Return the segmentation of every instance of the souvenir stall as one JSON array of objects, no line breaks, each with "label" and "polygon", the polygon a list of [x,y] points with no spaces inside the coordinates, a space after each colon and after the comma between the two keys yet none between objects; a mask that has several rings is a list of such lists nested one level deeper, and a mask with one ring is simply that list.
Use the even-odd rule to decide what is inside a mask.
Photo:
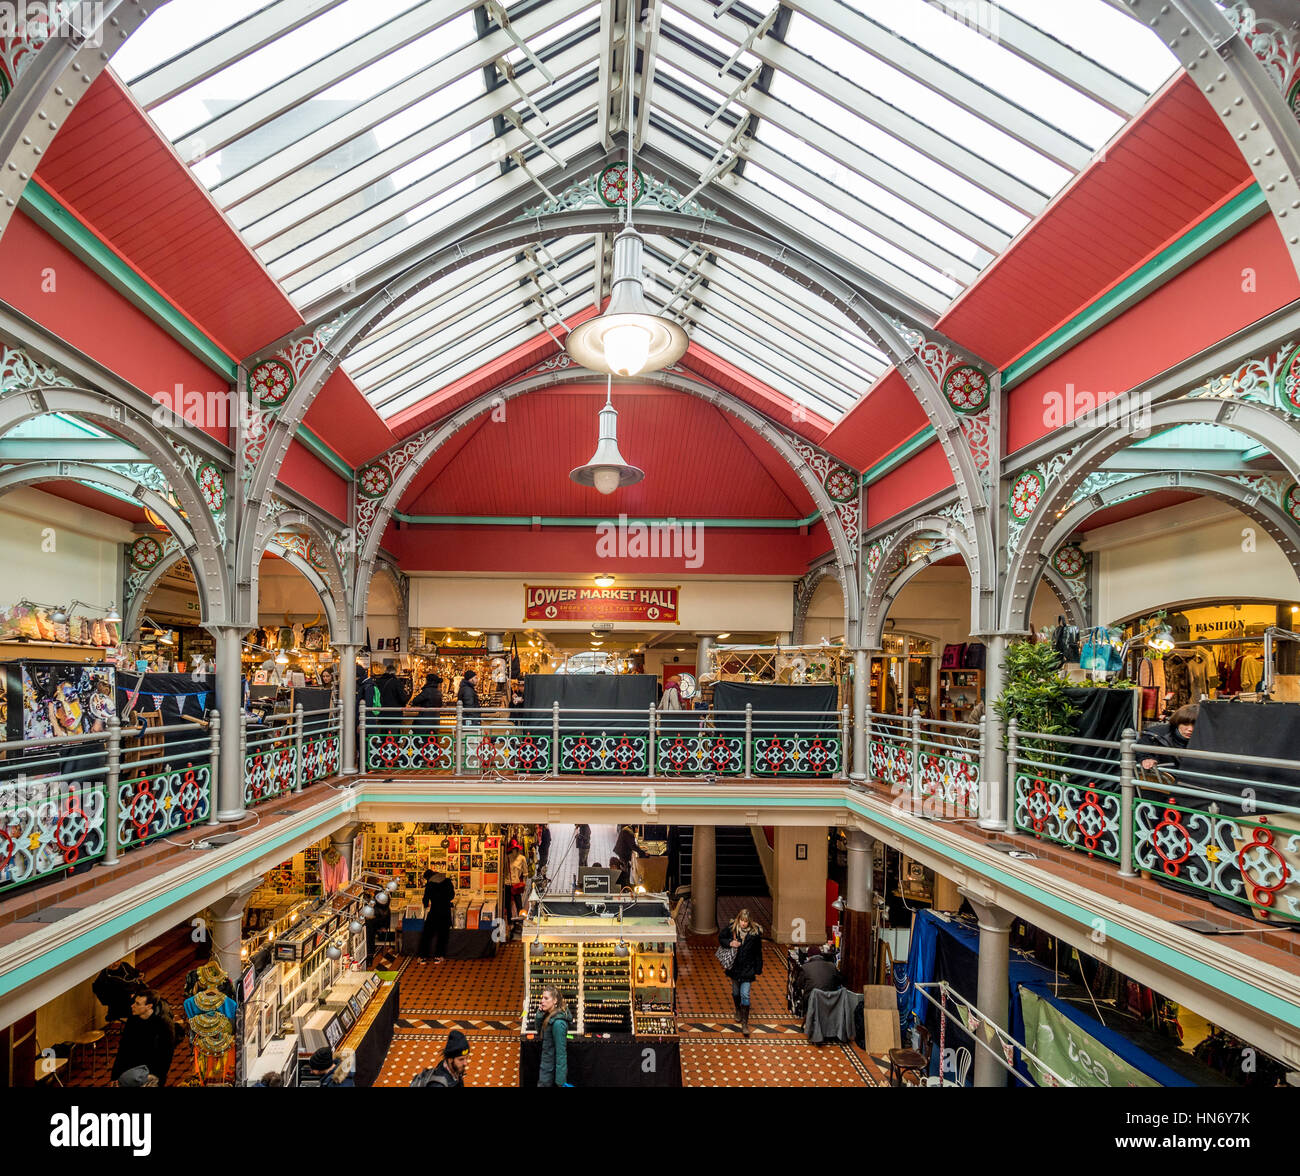
[{"label": "souvenir stall", "polygon": [[302,1084],[313,1052],[323,1046],[355,1055],[355,1085],[372,1086],[390,1044],[398,1008],[398,984],[364,968],[366,887],[351,882],[331,894],[296,901],[243,943],[240,954],[248,961],[240,985],[242,1083],[253,1086],[269,1073],[279,1074],[285,1086]]},{"label": "souvenir stall", "polygon": [[[480,824],[421,824],[409,823],[377,823],[364,829],[366,867],[399,883],[390,903],[394,916],[401,918],[399,944],[404,955],[417,955],[423,925],[423,875],[426,868],[447,875],[457,892],[445,959],[486,959],[495,955],[498,938],[494,933],[500,913],[504,908],[504,889],[507,871],[506,850],[512,838],[512,827]],[[522,841],[522,829],[515,838]]]},{"label": "souvenir stall", "polygon": [[[42,606],[26,599],[10,606],[0,606],[0,658],[34,658],[49,661],[73,661],[112,664],[121,641],[121,619],[111,604],[107,610],[75,601],[65,609],[58,606]],[[90,615],[89,610],[108,613],[106,618]]]},{"label": "souvenir stall", "polygon": [[[542,1048],[535,1031],[541,988],[549,984],[556,988],[571,1014],[571,1038],[568,1047],[569,1081],[576,1086],[681,1086],[680,1056],[676,1020],[676,931],[667,894],[585,896],[566,893],[546,895],[534,903],[524,927],[525,998],[520,1063],[520,1086],[536,1086]],[[643,1064],[647,1048],[654,1050],[656,1064],[649,1072]]]},{"label": "souvenir stall", "polygon": [[703,706],[710,705],[713,682],[767,683],[792,685],[829,684],[836,688],[836,706],[852,701],[852,654],[841,645],[766,646],[746,645],[710,645],[709,676],[703,676]]},{"label": "souvenir stall", "polygon": [[337,672],[336,659],[329,642],[328,628],[317,613],[316,619],[306,622],[292,622],[286,613],[282,623],[253,630],[244,638],[242,658],[244,676],[253,686],[262,687],[270,686],[283,687],[321,685],[323,671]]}]

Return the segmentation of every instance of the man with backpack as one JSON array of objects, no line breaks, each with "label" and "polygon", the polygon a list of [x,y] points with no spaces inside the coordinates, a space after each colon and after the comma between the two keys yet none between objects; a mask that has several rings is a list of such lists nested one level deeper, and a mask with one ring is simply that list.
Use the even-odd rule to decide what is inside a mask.
[{"label": "man with backpack", "polygon": [[468,1066],[469,1042],[463,1032],[454,1029],[449,1035],[438,1066],[420,1072],[410,1083],[410,1087],[431,1088],[464,1088],[464,1077]]}]

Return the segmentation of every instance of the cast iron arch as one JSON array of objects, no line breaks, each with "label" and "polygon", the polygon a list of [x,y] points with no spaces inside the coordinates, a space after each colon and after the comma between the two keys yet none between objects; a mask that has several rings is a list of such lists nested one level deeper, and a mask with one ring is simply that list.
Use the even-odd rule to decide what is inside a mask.
[{"label": "cast iron arch", "polygon": [[[290,508],[276,516],[275,525],[265,540],[262,549],[286,560],[306,577],[319,596],[329,624],[332,642],[343,643],[349,635],[346,626],[350,603],[347,591],[347,579],[337,560],[333,540],[319,521],[305,511]],[[326,567],[318,568],[276,540],[275,534],[289,527],[299,527],[307,531],[320,552],[326,556]],[[261,559],[249,570],[250,600],[256,602]]]},{"label": "cast iron arch", "polygon": [[[587,372],[581,375],[561,373],[538,374],[486,392],[429,431],[414,454],[395,477],[364,540],[358,546],[358,579],[353,607],[355,624],[363,624],[366,596],[386,524],[420,469],[445,442],[476,418],[508,400],[540,389],[569,384],[590,384],[599,377]],[[636,383],[651,383],[698,397],[735,416],[768,443],[797,474],[821,512],[834,546],[845,603],[846,635],[855,638],[859,619],[854,550],[840,523],[833,501],[782,431],[748,405],[727,393],[692,379],[660,371],[647,377],[638,377]]]},{"label": "cast iron arch", "polygon": [[[163,474],[187,514],[186,532],[193,537],[196,558],[190,560],[199,583],[201,570],[205,592],[207,625],[224,622],[230,598],[223,542],[195,480],[177,453],[164,430],[137,411],[99,391],[76,387],[40,383],[12,390],[0,398],[0,436],[27,420],[56,412],[88,419],[139,449],[146,460]],[[223,476],[229,484],[229,472],[222,469]]]},{"label": "cast iron arch", "polygon": [[794,627],[792,631],[792,643],[797,645],[803,643],[809,607],[822,581],[829,577],[835,579],[844,595],[844,580],[840,565],[832,556],[809,570],[796,584]]},{"label": "cast iron arch", "polygon": [[[718,222],[653,210],[636,215],[642,231],[679,236],[716,249],[748,256],[818,294],[848,317],[888,356],[923,408],[947,459],[959,497],[974,522],[975,541],[985,567],[992,567],[992,530],[981,476],[961,428],[960,420],[933,377],[887,316],[848,284],[816,262],[764,234]],[[246,496],[260,514],[265,510],[282,461],[311,402],[343,359],[364,340],[370,330],[421,290],[466,263],[519,249],[542,238],[617,231],[621,224],[617,210],[582,209],[555,213],[482,231],[437,251],[357,306],[318,350],[272,420]],[[241,537],[240,562],[247,564],[253,540]],[[245,366],[251,372],[268,353],[247,359]]]},{"label": "cast iron arch", "polygon": [[[1259,523],[1278,545],[1300,580],[1300,525],[1281,508],[1243,484],[1218,475],[1193,471],[1173,471],[1166,473],[1137,475],[1111,485],[1070,507],[1051,527],[1042,541],[1041,554],[1025,565],[1035,575],[1031,587],[1036,588],[1039,575],[1055,575],[1049,561],[1061,544],[1098,510],[1131,497],[1173,489],[1184,489],[1228,503]],[[1013,631],[1027,631],[1032,600],[1032,589],[1027,604],[1009,616]]]},{"label": "cast iron arch", "polygon": [[[862,642],[867,649],[881,649],[884,623],[893,601],[906,583],[924,568],[953,553],[961,555],[971,578],[971,633],[982,633],[981,597],[988,594],[981,592],[979,555],[972,549],[970,538],[965,529],[951,519],[936,514],[913,519],[887,540],[863,605]],[[944,544],[920,559],[910,562],[891,578],[887,571],[912,540],[937,535],[942,538]]]}]

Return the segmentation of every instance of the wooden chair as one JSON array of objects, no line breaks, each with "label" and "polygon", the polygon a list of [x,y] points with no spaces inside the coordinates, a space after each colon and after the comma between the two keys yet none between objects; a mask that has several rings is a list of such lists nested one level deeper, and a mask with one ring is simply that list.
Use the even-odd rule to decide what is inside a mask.
[{"label": "wooden chair", "polygon": [[890,1086],[919,1085],[923,1083],[929,1068],[932,1047],[931,1032],[924,1026],[920,1026],[917,1030],[919,1049],[905,1048],[891,1049],[888,1054],[890,1069]]}]

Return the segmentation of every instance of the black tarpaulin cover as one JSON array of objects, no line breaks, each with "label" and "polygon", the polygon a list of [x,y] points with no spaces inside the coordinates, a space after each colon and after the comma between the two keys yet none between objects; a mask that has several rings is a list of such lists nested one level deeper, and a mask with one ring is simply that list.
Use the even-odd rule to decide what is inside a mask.
[{"label": "black tarpaulin cover", "polygon": [[[520,720],[519,726],[541,731],[550,731],[550,714],[538,714],[534,710],[549,711],[555,702],[560,704],[562,728],[566,733],[588,727],[623,733],[639,732],[648,735],[648,711],[656,702],[656,679],[651,675],[576,674],[572,675],[526,675],[524,699],[525,717]],[[610,710],[639,712],[619,715],[599,713]]]},{"label": "black tarpaulin cover", "polygon": [[[1118,743],[1124,730],[1133,725],[1133,691],[1107,688],[1073,687],[1066,691],[1068,702],[1078,712],[1072,720],[1073,733],[1080,737]],[[1073,757],[1070,761],[1070,772],[1095,778],[1098,774],[1119,778],[1119,749],[1070,747]],[[1102,780],[1103,786],[1109,790],[1118,790],[1118,783]]]},{"label": "black tarpaulin cover", "polygon": [[[1198,718],[1189,745],[1190,749],[1300,761],[1300,703],[1247,703],[1223,701],[1207,701],[1199,704]],[[1300,787],[1300,771],[1219,761],[1187,759],[1180,764],[1184,770],[1225,776],[1241,783],[1211,783],[1188,776],[1181,777],[1190,785],[1238,795],[1246,787],[1252,788],[1257,801],[1300,807],[1300,793],[1286,790]],[[1192,801],[1193,807],[1201,807],[1205,801]],[[1221,806],[1226,813],[1232,810],[1227,806]]]},{"label": "black tarpaulin cover", "polygon": [[[834,685],[795,685],[733,682],[718,682],[714,688],[713,703],[715,711],[743,713],[747,704],[752,705],[755,716],[753,725],[756,734],[777,733],[791,730],[797,724],[800,733],[833,733],[838,726],[837,689]],[[759,718],[760,713],[773,711],[802,712],[777,716],[764,723]],[[803,720],[802,713],[819,717]]]}]

